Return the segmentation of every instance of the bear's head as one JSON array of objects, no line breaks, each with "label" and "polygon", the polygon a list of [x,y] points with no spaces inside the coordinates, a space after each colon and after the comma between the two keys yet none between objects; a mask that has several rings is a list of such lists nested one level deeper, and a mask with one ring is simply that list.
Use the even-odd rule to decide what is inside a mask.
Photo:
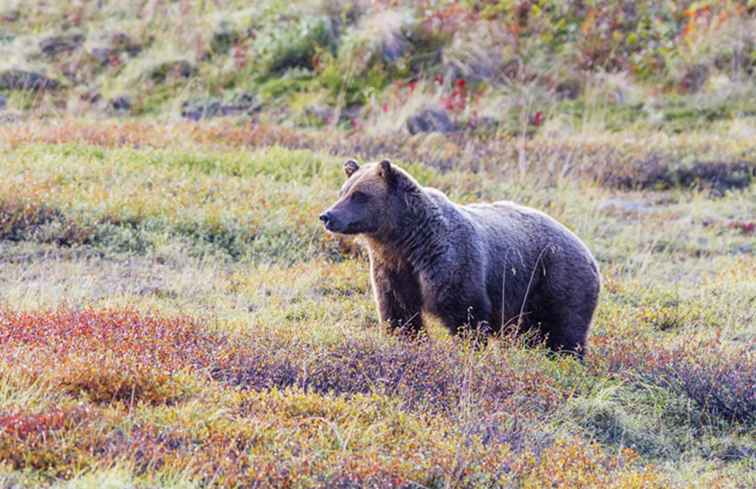
[{"label": "bear's head", "polygon": [[369,163],[361,166],[354,160],[349,160],[344,163],[344,169],[347,179],[340,190],[338,200],[319,217],[328,231],[341,234],[365,234],[379,236],[397,227],[404,205],[402,195],[411,178],[388,160],[384,160],[379,163]]}]

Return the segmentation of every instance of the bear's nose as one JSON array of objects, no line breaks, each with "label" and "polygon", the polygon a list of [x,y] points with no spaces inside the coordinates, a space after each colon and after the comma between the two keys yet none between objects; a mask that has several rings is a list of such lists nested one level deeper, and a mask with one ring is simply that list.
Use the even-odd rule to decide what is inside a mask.
[{"label": "bear's nose", "polygon": [[331,220],[331,218],[332,216],[330,212],[325,212],[319,216],[319,218],[326,226]]}]

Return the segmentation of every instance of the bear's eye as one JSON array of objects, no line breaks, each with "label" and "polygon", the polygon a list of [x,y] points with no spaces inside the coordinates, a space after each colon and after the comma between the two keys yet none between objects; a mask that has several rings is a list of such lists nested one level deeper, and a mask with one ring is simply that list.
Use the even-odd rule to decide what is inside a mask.
[{"label": "bear's eye", "polygon": [[369,200],[369,196],[363,192],[357,191],[352,194],[351,198],[354,202],[359,203],[364,203],[368,201]]}]

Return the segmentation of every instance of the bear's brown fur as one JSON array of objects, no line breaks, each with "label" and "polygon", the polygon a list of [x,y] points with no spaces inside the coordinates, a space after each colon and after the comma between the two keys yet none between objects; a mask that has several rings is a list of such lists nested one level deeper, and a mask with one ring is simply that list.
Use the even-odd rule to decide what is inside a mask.
[{"label": "bear's brown fur", "polygon": [[381,320],[395,327],[418,333],[422,327],[423,311],[437,316],[453,334],[465,326],[496,330],[511,327],[535,332],[553,351],[566,351],[584,355],[587,336],[599,295],[600,279],[597,264],[587,247],[567,228],[541,212],[509,202],[458,206],[436,189],[421,187],[408,173],[387,161],[360,166],[352,159],[343,164],[347,179],[340,191],[338,201],[319,217],[330,232],[364,236],[370,257],[371,281]]}]

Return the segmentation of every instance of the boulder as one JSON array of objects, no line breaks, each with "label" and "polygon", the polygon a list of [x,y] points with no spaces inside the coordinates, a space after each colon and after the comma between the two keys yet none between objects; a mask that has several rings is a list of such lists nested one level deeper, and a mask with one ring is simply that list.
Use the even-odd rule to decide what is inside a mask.
[{"label": "boulder", "polygon": [[77,49],[84,43],[85,37],[82,33],[75,33],[73,34],[66,34],[51,36],[44,39],[39,44],[40,50],[46,57],[54,57],[60,54],[73,52]]},{"label": "boulder", "polygon": [[704,86],[709,76],[709,68],[703,64],[696,64],[689,67],[684,73],[680,82],[681,88],[688,93],[696,93]]},{"label": "boulder", "polygon": [[501,124],[499,120],[493,117],[489,116],[481,116],[471,119],[468,123],[468,127],[474,131],[485,132],[494,132],[498,130]]},{"label": "boulder", "polygon": [[153,66],[147,70],[146,77],[150,80],[156,83],[163,83],[170,79],[174,79],[189,78],[197,73],[197,69],[191,62],[184,60],[176,60],[174,61],[166,61]]},{"label": "boulder", "polygon": [[225,101],[218,98],[203,98],[188,100],[182,103],[181,113],[182,117],[193,120],[197,120],[216,117],[226,116],[249,115],[259,110],[261,106],[254,94],[248,93],[243,93]]},{"label": "boulder", "polygon": [[126,34],[121,32],[102,34],[89,50],[89,54],[101,64],[105,65],[110,63],[114,56],[118,56],[123,53],[125,53],[132,57],[136,56],[142,51],[142,46],[133,40]]},{"label": "boulder", "polygon": [[110,99],[108,103],[111,110],[117,113],[125,113],[131,110],[131,100],[129,96],[122,95]]},{"label": "boulder", "polygon": [[447,111],[436,108],[431,109],[425,109],[407,118],[406,123],[406,127],[411,135],[423,132],[435,132],[448,133],[456,131],[458,127],[450,118]]},{"label": "boulder", "polygon": [[581,82],[576,79],[565,79],[556,84],[555,89],[554,87],[555,94],[558,100],[576,100],[583,93],[583,87]]},{"label": "boulder", "polygon": [[60,83],[56,80],[47,77],[39,73],[25,70],[10,69],[8,70],[0,71],[0,90],[30,90],[34,91],[53,90],[60,88]]},{"label": "boulder", "polygon": [[0,113],[0,125],[7,124],[13,124],[17,123],[23,119],[20,113],[15,111],[4,111]]}]

